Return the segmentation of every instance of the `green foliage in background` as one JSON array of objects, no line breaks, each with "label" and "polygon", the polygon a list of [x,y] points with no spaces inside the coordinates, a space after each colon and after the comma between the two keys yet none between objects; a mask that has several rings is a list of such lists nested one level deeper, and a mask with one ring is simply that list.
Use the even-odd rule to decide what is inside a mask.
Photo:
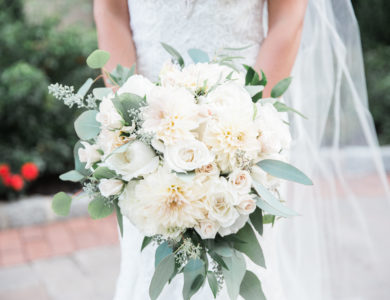
[{"label": "green foliage in background", "polygon": [[72,146],[75,142],[76,138],[73,127],[73,121],[75,117],[75,111],[70,109],[52,97],[48,95],[47,87],[50,83],[57,82],[74,85],[77,90],[82,83],[84,78],[96,76],[98,71],[94,71],[86,67],[85,62],[86,57],[96,46],[95,32],[87,32],[81,28],[69,28],[65,30],[58,30],[58,21],[53,19],[44,20],[41,24],[29,24],[23,13],[23,0],[0,0],[0,140],[0,162],[9,163],[15,171],[26,161],[34,161],[40,168],[42,174],[58,174],[72,167],[73,155]]},{"label": "green foliage in background", "polygon": [[365,63],[370,106],[379,136],[379,140],[381,144],[390,144],[390,0],[355,0],[353,2],[361,31]]}]

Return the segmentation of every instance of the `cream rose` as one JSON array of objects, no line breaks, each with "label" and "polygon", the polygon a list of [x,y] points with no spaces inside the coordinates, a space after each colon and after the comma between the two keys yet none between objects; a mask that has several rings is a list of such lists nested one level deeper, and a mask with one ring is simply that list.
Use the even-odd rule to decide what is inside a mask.
[{"label": "cream rose", "polygon": [[113,95],[112,94],[108,95],[110,96],[104,97],[99,106],[99,111],[96,116],[96,120],[101,124],[103,128],[106,128],[110,130],[119,129],[123,126],[124,122],[124,121],[120,115],[117,111],[112,102]]},{"label": "cream rose", "polygon": [[141,75],[134,75],[130,77],[118,91],[118,95],[125,93],[130,93],[138,95],[141,97],[148,96],[153,88],[154,84],[146,78]]},{"label": "cream rose", "polygon": [[239,201],[237,206],[236,207],[236,208],[241,214],[248,215],[254,212],[256,208],[256,202],[253,195],[247,194],[246,195],[242,195],[239,197]]},{"label": "cream rose", "polygon": [[249,217],[248,215],[240,215],[232,225],[228,227],[221,227],[218,232],[221,236],[224,236],[237,233],[246,223],[248,221]]},{"label": "cream rose", "polygon": [[118,153],[114,153],[106,159],[105,164],[111,169],[115,171],[122,176],[124,180],[128,181],[136,177],[148,174],[154,172],[157,168],[159,164],[159,159],[151,148],[145,144],[139,141],[131,142],[125,151]]},{"label": "cream rose", "polygon": [[248,171],[236,169],[229,175],[229,181],[234,188],[241,194],[245,194],[249,193],[250,189],[251,189],[252,181],[250,174]]},{"label": "cream rose", "polygon": [[179,142],[176,144],[165,147],[164,157],[168,167],[177,172],[191,171],[201,167],[210,163],[214,160],[214,156],[208,149],[205,144],[201,142],[194,139],[195,140],[183,141]]},{"label": "cream rose", "polygon": [[213,221],[209,219],[204,219],[200,221],[199,222],[197,226],[195,226],[195,228],[196,232],[200,235],[202,239],[214,239],[220,227],[217,222]]},{"label": "cream rose", "polygon": [[121,180],[113,179],[101,179],[98,187],[101,193],[104,197],[108,197],[110,196],[119,194],[122,189],[123,185],[123,183]]},{"label": "cream rose", "polygon": [[85,163],[86,163],[85,169],[86,168],[87,169],[91,168],[94,163],[100,161],[102,156],[99,152],[99,146],[95,144],[96,145],[91,145],[87,142],[81,141],[81,145],[82,144],[84,148],[79,148],[78,153],[79,158],[80,162]]}]

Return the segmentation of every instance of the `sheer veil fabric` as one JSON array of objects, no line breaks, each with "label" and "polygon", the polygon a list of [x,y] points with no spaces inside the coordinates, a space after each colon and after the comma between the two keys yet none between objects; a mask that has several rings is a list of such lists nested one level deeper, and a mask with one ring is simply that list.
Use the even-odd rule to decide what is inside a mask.
[{"label": "sheer veil fabric", "polygon": [[[287,184],[286,191],[289,206],[302,215],[288,220],[278,220],[277,225],[261,240],[269,266],[269,271],[255,270],[262,279],[269,300],[354,300],[387,299],[386,278],[390,278],[389,243],[386,238],[390,222],[389,189],[368,105],[359,31],[350,0],[309,0],[304,26],[302,43],[293,72],[293,82],[285,99],[286,103],[304,114],[307,119],[291,114],[289,120],[295,142],[291,150],[292,163],[310,175],[315,184],[313,188]],[[160,46],[161,41],[171,44],[183,54],[190,48],[201,48],[211,54],[224,47],[239,47],[251,44],[256,45],[240,54],[245,56],[245,63],[253,65],[266,31],[266,11],[263,0],[143,0],[129,0],[130,17],[133,36],[137,51],[138,71],[152,79],[156,79],[161,65],[169,57]],[[142,237],[130,223],[125,220],[125,235],[121,243],[122,251],[121,273],[118,280],[115,300],[148,300],[148,286],[153,273],[154,249],[148,248],[140,255]],[[159,300],[181,300],[181,282],[173,282],[171,286],[165,288]],[[213,299],[205,287],[194,299]],[[223,291],[218,300],[229,300]]]}]

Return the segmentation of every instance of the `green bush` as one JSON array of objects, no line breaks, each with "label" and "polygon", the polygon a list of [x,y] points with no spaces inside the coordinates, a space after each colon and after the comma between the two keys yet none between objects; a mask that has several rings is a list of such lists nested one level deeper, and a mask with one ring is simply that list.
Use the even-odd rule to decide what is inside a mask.
[{"label": "green bush", "polygon": [[71,28],[63,30],[58,30],[58,20],[49,19],[38,25],[29,24],[24,17],[21,0],[0,0],[0,138],[0,162],[9,163],[13,169],[18,170],[25,161],[35,161],[44,175],[61,173],[72,166],[72,146],[75,141],[73,122],[75,118],[75,112],[50,96],[47,89],[48,84],[58,82],[75,85],[76,89],[82,84],[84,78],[98,75],[84,65],[86,57],[96,46],[95,32],[87,32],[80,28]]}]

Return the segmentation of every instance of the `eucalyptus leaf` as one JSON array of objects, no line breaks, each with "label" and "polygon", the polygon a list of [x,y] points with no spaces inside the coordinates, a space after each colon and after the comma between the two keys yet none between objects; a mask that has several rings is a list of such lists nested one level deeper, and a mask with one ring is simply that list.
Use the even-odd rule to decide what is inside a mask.
[{"label": "eucalyptus leaf", "polygon": [[253,226],[257,232],[261,235],[263,234],[263,218],[262,211],[258,206],[252,214],[250,214],[250,220]]},{"label": "eucalyptus leaf", "polygon": [[282,96],[286,91],[290,85],[292,81],[292,78],[290,77],[283,79],[277,83],[274,87],[271,92],[271,97],[274,98],[278,98]]},{"label": "eucalyptus leaf", "polygon": [[275,220],[275,215],[271,215],[267,214],[263,216],[263,223],[266,224],[274,224]]},{"label": "eucalyptus leaf", "polygon": [[164,242],[156,249],[155,256],[155,267],[157,267],[162,260],[169,255],[173,253],[173,251],[171,247],[169,246],[168,242]]},{"label": "eucalyptus leaf", "polygon": [[117,175],[115,171],[111,170],[108,167],[100,166],[94,171],[93,175],[96,179],[100,180],[101,179],[109,179],[114,177]]},{"label": "eucalyptus leaf", "polygon": [[178,51],[171,46],[167,44],[162,42],[161,44],[166,51],[173,57],[171,58],[181,66],[179,67],[184,67],[184,60]]},{"label": "eucalyptus leaf", "polygon": [[117,221],[121,236],[122,238],[123,236],[123,216],[121,210],[119,206],[118,201],[114,201],[116,213]]},{"label": "eucalyptus leaf", "polygon": [[80,181],[83,179],[84,179],[84,175],[75,170],[70,170],[72,171],[69,171],[60,175],[59,178],[63,181],[79,182]]},{"label": "eucalyptus leaf", "polygon": [[151,300],[156,300],[160,294],[166,284],[175,272],[175,255],[173,254],[169,254],[171,255],[166,256],[158,265],[155,270],[155,272],[152,278],[151,283],[149,289],[149,293]]},{"label": "eucalyptus leaf", "polygon": [[279,160],[265,159],[256,164],[262,169],[269,174],[273,176],[306,185],[313,185],[313,182],[301,171],[295,167],[289,164]]},{"label": "eucalyptus leaf", "polygon": [[213,251],[209,251],[209,254],[212,259],[216,262],[223,268],[227,270],[229,270],[229,269],[222,257],[222,256],[219,255]]},{"label": "eucalyptus leaf", "polygon": [[127,123],[130,124],[132,123],[132,118],[130,114],[129,115],[129,111],[135,109],[139,109],[140,106],[143,101],[143,98],[135,94],[129,93],[124,93],[116,96],[112,101],[114,105],[118,112]]},{"label": "eucalyptus leaf", "polygon": [[98,112],[94,110],[90,110],[83,112],[76,120],[74,124],[75,130],[79,138],[83,140],[87,140],[95,138],[99,133],[100,131],[100,123],[96,121],[96,116]]},{"label": "eucalyptus leaf", "polygon": [[72,199],[70,196],[63,192],[58,192],[60,193],[55,194],[52,201],[52,208],[55,213],[60,216],[66,216],[69,214],[71,205]]},{"label": "eucalyptus leaf", "polygon": [[92,92],[94,96],[96,99],[101,100],[105,97],[114,92],[112,90],[111,88],[98,87],[100,88],[94,88]]},{"label": "eucalyptus leaf", "polygon": [[273,104],[274,106],[278,112],[289,112],[289,111],[297,114],[303,118],[305,119],[309,119],[307,117],[300,112],[296,110],[295,109],[290,107],[283,103],[278,101],[277,101]]},{"label": "eucalyptus leaf", "polygon": [[[255,181],[253,181],[252,185],[257,193],[260,197],[262,199],[259,199],[257,205],[263,210],[275,215],[285,217],[297,216],[298,214],[294,211],[282,204],[280,200],[279,200],[269,191],[263,186],[259,183]],[[268,207],[266,206],[268,205],[259,205],[259,201],[262,204],[262,202],[264,202],[270,206]],[[271,212],[269,208],[270,207],[271,207]]]},{"label": "eucalyptus leaf", "polygon": [[90,68],[95,69],[103,68],[108,61],[110,57],[110,54],[106,51],[98,49],[97,49],[89,55],[86,61],[87,64]]},{"label": "eucalyptus leaf", "polygon": [[188,300],[199,290],[203,283],[206,277],[205,273],[204,262],[200,259],[190,259],[186,266],[184,267],[183,272],[184,276],[183,295],[184,300]]},{"label": "eucalyptus leaf", "polygon": [[207,63],[210,61],[209,56],[207,53],[199,49],[191,48],[193,49],[189,49],[188,52],[189,55],[195,64],[198,63]]},{"label": "eucalyptus leaf", "polygon": [[264,86],[260,85],[249,85],[245,86],[246,91],[247,90],[251,97],[255,96],[256,95],[264,90]]},{"label": "eucalyptus leaf", "polygon": [[216,298],[218,291],[219,286],[218,283],[217,279],[214,273],[210,271],[207,272],[207,277],[210,288],[213,294],[214,298]]},{"label": "eucalyptus leaf", "polygon": [[88,212],[91,218],[94,219],[99,219],[104,218],[112,214],[114,210],[114,205],[110,204],[111,203],[106,203],[105,198],[101,196],[97,196],[89,203],[88,208]]},{"label": "eucalyptus leaf", "polygon": [[84,98],[87,93],[93,84],[94,82],[92,78],[88,78],[85,83],[81,86],[77,93],[77,95],[83,98]]},{"label": "eucalyptus leaf", "polygon": [[116,68],[110,73],[110,77],[112,77],[113,78],[115,82],[114,83],[120,86],[124,85],[124,84],[135,72],[135,64],[133,64],[131,68],[129,68],[122,66],[118,64]]},{"label": "eucalyptus leaf", "polygon": [[246,225],[236,233],[237,237],[246,243],[234,243],[234,248],[245,254],[255,263],[260,266],[265,268],[265,262],[264,255],[256,236],[250,224],[246,222]]},{"label": "eucalyptus leaf", "polygon": [[148,236],[145,236],[142,243],[141,247],[141,251],[143,251],[143,249],[145,249],[153,240],[153,238]]},{"label": "eucalyptus leaf", "polygon": [[208,248],[217,254],[224,257],[230,257],[233,255],[234,249],[226,242],[222,240],[220,240],[208,239],[206,243]]},{"label": "eucalyptus leaf", "polygon": [[246,300],[266,300],[266,298],[262,289],[261,283],[260,281],[254,273],[248,270],[246,272],[241,284],[240,289],[240,295]]},{"label": "eucalyptus leaf", "polygon": [[235,251],[232,257],[227,257],[223,259],[230,270],[222,269],[224,277],[226,284],[228,294],[231,300],[236,300],[239,294],[241,284],[243,279],[246,272],[246,265],[244,256],[239,252]]}]

